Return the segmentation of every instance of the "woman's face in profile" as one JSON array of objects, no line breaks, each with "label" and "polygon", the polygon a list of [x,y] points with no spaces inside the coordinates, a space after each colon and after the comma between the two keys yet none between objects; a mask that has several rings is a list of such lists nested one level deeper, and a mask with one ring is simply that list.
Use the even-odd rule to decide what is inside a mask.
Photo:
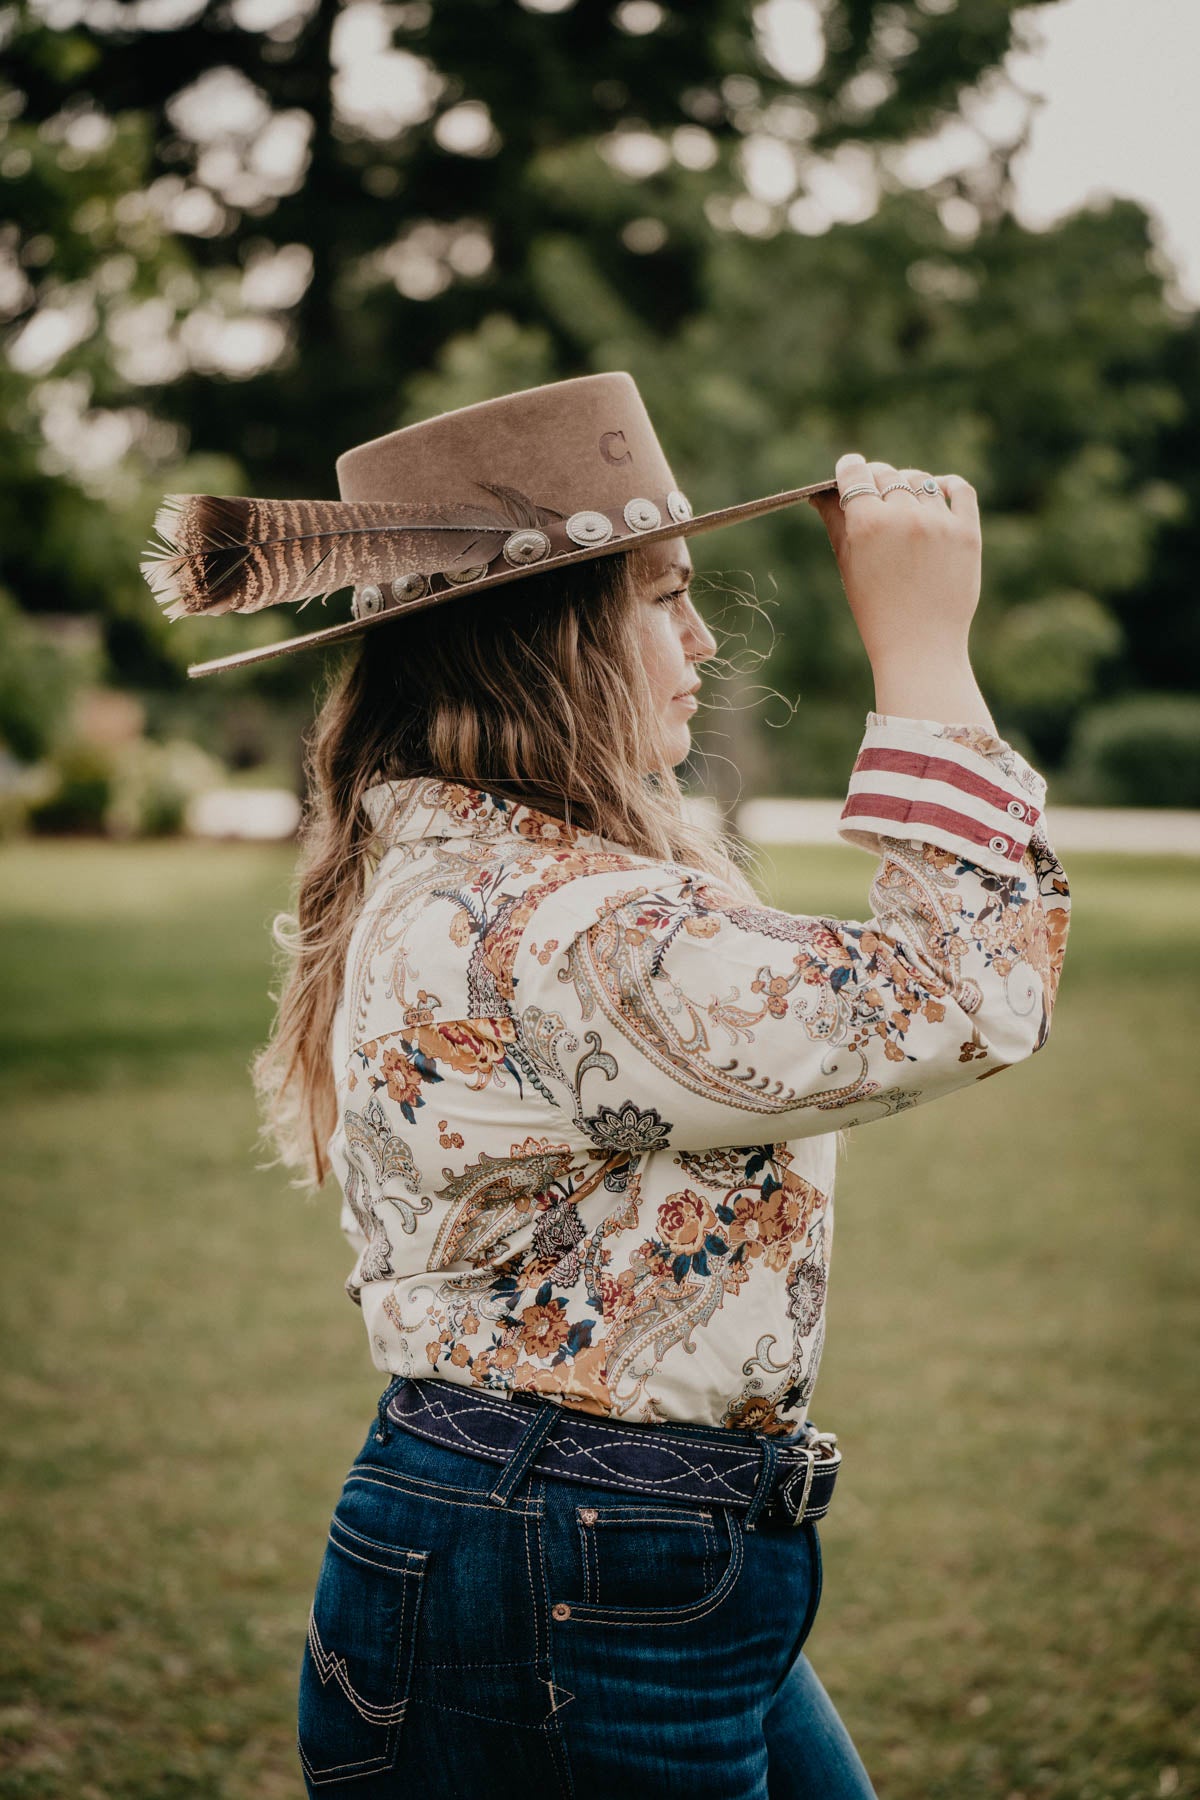
[{"label": "woman's face in profile", "polygon": [[694,572],[685,538],[677,537],[642,547],[634,570],[638,589],[637,610],[643,661],[662,738],[665,763],[671,767],[684,761],[691,748],[690,720],[697,709],[696,691],[701,683],[694,664],[714,655],[718,645],[691,601],[688,585]]}]

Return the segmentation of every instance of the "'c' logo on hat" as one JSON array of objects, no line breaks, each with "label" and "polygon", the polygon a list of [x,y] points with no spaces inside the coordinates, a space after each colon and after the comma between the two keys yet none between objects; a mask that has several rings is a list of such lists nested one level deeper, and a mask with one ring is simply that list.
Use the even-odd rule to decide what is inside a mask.
[{"label": "'c' logo on hat", "polygon": [[[632,454],[627,448],[624,431],[619,430],[606,432],[599,438],[599,450],[605,461],[614,467],[633,462]],[[622,453],[616,453],[615,446],[620,446]]]}]

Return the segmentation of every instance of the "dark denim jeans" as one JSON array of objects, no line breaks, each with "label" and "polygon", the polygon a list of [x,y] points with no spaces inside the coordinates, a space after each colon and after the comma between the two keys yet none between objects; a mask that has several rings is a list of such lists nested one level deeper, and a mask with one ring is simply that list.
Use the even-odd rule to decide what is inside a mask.
[{"label": "dark denim jeans", "polygon": [[366,1800],[674,1800],[873,1800],[873,1787],[834,1708],[802,1651],[820,1602],[821,1558],[816,1525],[746,1527],[743,1508],[668,1500],[526,1473],[503,1507],[488,1500],[504,1469],[413,1435],[389,1422],[381,1440],[374,1420],[337,1503],[318,1580],[300,1676],[299,1747],[308,1795]]}]

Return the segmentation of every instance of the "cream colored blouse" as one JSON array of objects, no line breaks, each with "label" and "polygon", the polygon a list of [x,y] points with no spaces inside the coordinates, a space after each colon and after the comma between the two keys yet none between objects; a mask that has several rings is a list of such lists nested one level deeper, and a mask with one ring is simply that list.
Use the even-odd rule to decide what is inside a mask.
[{"label": "cream colored blouse", "polygon": [[838,833],[878,858],[863,922],[740,903],[700,870],[652,859],[469,785],[423,778],[377,783],[366,800],[384,849],[354,930],[334,1036],[339,1121],[328,1148],[343,1191],[342,1224],[356,1257],[346,1288],[362,1310],[376,1367],[494,1392],[524,1389],[593,1414],[790,1434],[805,1418],[821,1358],[839,1132],[951,1094],[1032,1055],[1046,1043],[1069,929],[1068,879],[1046,836],[1045,781],[1010,745],[981,728],[869,713]]}]

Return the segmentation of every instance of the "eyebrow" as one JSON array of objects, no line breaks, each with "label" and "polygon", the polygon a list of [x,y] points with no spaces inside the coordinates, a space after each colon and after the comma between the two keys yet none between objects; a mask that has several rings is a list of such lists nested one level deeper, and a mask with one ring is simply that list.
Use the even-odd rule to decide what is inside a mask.
[{"label": "eyebrow", "polygon": [[667,573],[676,573],[688,579],[695,575],[694,565],[675,561],[668,565]]}]

